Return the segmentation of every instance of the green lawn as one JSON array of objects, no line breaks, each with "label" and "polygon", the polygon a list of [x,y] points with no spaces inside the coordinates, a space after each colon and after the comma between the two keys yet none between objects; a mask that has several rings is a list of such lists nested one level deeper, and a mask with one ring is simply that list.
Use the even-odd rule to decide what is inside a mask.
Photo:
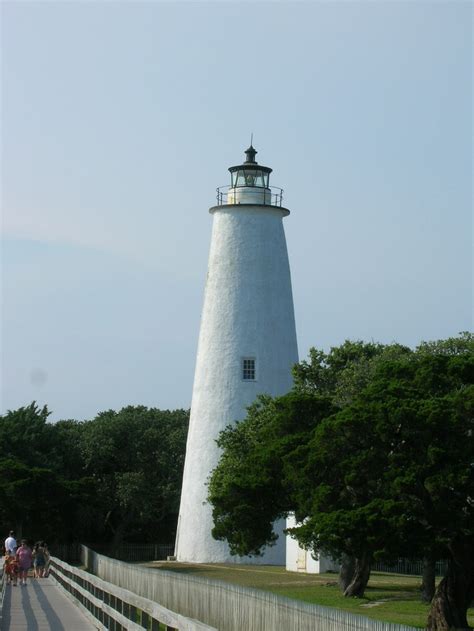
[{"label": "green lawn", "polygon": [[[283,567],[267,566],[224,565],[199,565],[169,562],[153,562],[145,565],[156,569],[187,573],[206,578],[224,581],[249,587],[261,589],[294,599],[337,608],[356,613],[375,619],[423,628],[426,624],[429,607],[419,601],[419,591],[420,577],[373,572],[364,599],[344,598],[341,594],[337,585],[337,574],[329,573],[320,575],[288,572]],[[474,625],[474,610],[470,610],[470,623]]]}]

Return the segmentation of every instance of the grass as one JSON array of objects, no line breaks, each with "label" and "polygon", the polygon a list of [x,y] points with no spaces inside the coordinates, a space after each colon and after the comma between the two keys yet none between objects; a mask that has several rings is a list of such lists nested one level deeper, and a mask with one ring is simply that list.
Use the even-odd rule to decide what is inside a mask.
[{"label": "grass", "polygon": [[[357,613],[373,619],[421,628],[425,628],[428,615],[429,606],[421,602],[419,596],[420,577],[372,572],[365,597],[361,599],[343,597],[337,585],[337,575],[333,573],[315,574],[288,572],[282,567],[273,566],[190,564],[170,562],[154,562],[145,564],[152,568],[190,574],[272,592],[289,598],[315,604],[338,608],[353,613]],[[469,618],[470,625],[474,625],[474,612],[471,608]]]}]

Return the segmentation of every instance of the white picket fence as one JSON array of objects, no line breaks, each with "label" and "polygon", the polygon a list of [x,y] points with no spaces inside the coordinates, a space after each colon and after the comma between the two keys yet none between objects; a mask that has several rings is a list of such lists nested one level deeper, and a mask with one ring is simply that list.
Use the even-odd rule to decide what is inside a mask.
[{"label": "white picket fence", "polygon": [[82,561],[86,568],[102,579],[147,598],[185,616],[201,621],[223,631],[414,631],[413,627],[372,620],[363,616],[328,607],[319,606],[285,598],[267,592],[185,574],[135,566],[100,555],[83,545],[82,550]]},{"label": "white picket fence", "polygon": [[129,631],[143,631],[143,629],[159,629],[161,624],[171,631],[216,631],[218,630],[198,621],[182,615],[139,595],[133,591],[127,590],[68,564],[52,556],[50,564],[50,577],[73,598],[76,604],[94,619],[96,627],[104,631],[112,629],[125,629]]}]

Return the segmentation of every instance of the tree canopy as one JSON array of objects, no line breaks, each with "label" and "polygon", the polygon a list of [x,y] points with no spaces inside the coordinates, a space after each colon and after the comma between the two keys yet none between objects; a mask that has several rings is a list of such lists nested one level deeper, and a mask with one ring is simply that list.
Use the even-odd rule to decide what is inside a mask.
[{"label": "tree canopy", "polygon": [[274,399],[266,397],[250,408],[246,419],[221,433],[222,458],[209,483],[209,498],[213,506],[215,523],[214,536],[228,541],[234,554],[258,553],[263,545],[273,542],[272,525],[275,518],[294,511],[300,524],[290,532],[303,546],[341,558],[348,554],[360,563],[354,574],[351,595],[363,594],[371,559],[401,556],[423,556],[429,551],[449,560],[448,574],[433,600],[430,628],[442,628],[440,620],[461,628],[467,628],[466,609],[474,593],[474,448],[474,346],[472,336],[462,334],[459,338],[424,344],[414,351],[402,347],[348,342],[327,354],[313,349],[309,359],[295,368],[295,386],[291,394]]},{"label": "tree canopy", "polygon": [[129,406],[117,412],[111,410],[100,413],[91,421],[64,420],[53,423],[48,422],[48,407],[41,408],[34,403],[6,413],[0,419],[0,520],[5,533],[11,529],[32,539],[46,539],[50,542],[82,541],[111,544],[116,547],[124,537],[129,541],[172,541],[176,526],[189,413],[184,410],[166,411],[140,406]]},{"label": "tree canopy", "polygon": [[165,411],[138,406],[129,406],[117,412],[111,410],[101,413],[84,427],[82,444],[86,470],[96,482],[103,523],[113,534],[114,546],[118,545],[125,534],[139,538],[146,532],[148,538],[173,537],[177,519],[188,422],[188,413],[183,410]]}]

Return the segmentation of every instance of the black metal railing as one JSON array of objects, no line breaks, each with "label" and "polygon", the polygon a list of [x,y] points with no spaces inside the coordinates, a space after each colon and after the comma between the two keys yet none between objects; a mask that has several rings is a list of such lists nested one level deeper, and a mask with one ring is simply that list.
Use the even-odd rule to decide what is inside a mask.
[{"label": "black metal railing", "polygon": [[140,562],[166,560],[168,556],[174,555],[174,543],[163,544],[159,543],[135,544],[137,543],[123,543],[112,551],[109,545],[101,544],[88,544],[89,547],[100,553],[116,559],[127,562]]},{"label": "black metal railing", "polygon": [[[101,553],[106,554],[110,557],[127,562],[141,562],[161,560],[165,560],[170,556],[174,554],[174,543],[121,543],[113,552],[109,544],[99,543],[88,543],[89,547]],[[81,559],[81,543],[57,543],[50,546],[50,551],[53,556],[57,557],[66,562],[74,565],[80,563]]]},{"label": "black metal railing", "polygon": [[[416,575],[421,576],[423,572],[423,560],[398,559],[398,560],[390,564],[385,562],[374,562],[372,565],[372,570],[388,573],[394,573],[410,575]],[[435,572],[437,576],[444,576],[447,568],[447,561],[441,560],[436,562],[435,567]]]},{"label": "black metal railing", "polygon": [[[221,186],[216,189],[217,195],[217,205],[220,206],[230,204],[260,204],[281,207],[283,200],[283,189],[274,186],[266,188],[262,187],[253,187],[239,186],[235,187],[229,186]],[[239,201],[240,196],[245,200],[246,195],[250,198],[253,192],[259,201]]]}]

